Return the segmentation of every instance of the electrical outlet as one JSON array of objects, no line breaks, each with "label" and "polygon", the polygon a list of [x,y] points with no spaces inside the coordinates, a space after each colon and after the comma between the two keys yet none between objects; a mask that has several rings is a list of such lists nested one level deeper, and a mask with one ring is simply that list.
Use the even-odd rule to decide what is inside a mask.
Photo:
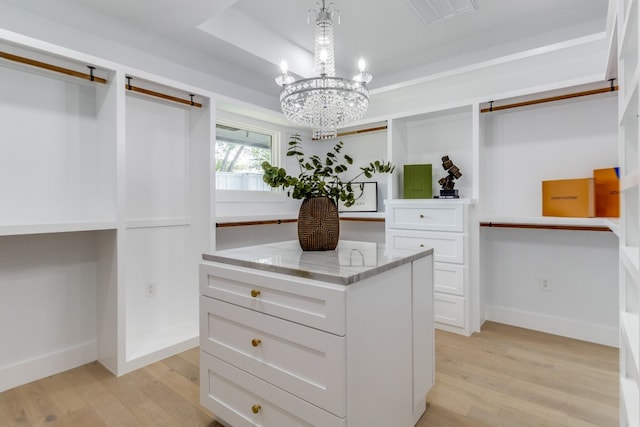
[{"label": "electrical outlet", "polygon": [[145,285],[145,293],[147,298],[155,297],[157,289],[156,288],[156,282],[150,282]]},{"label": "electrical outlet", "polygon": [[549,293],[552,289],[551,283],[550,279],[546,278],[540,278],[539,281],[539,289],[543,291],[548,291]]}]

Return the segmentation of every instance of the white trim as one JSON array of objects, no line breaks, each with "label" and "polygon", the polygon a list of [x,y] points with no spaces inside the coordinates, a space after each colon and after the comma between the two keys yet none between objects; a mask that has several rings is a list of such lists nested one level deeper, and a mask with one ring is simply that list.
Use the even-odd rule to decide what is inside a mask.
[{"label": "white trim", "polygon": [[605,31],[541,47],[531,49],[489,60],[433,74],[378,88],[370,90],[370,95],[372,95],[420,84],[427,82],[470,72],[506,63],[540,55],[573,47],[595,42],[607,38],[606,30]]},{"label": "white trim", "polygon": [[122,369],[118,373],[114,373],[115,375],[120,376],[151,364],[162,360],[198,346],[199,344],[199,334],[194,337],[184,340],[178,343],[161,349],[140,357],[126,360],[126,363],[122,365]]},{"label": "white trim", "polygon": [[599,344],[616,347],[619,347],[619,331],[618,327],[610,327],[602,325],[524,311],[495,306],[486,305],[485,310],[486,320],[534,330]]},{"label": "white trim", "polygon": [[0,392],[52,375],[86,364],[97,360],[97,345],[96,341],[91,341],[86,343],[10,365],[2,367],[0,367]]},{"label": "white trim", "polygon": [[42,223],[34,224],[0,225],[0,236],[56,233],[89,231],[108,230],[115,230],[117,227],[117,221],[81,221],[79,222]]},{"label": "white trim", "polygon": [[[245,121],[231,119],[222,117],[224,115],[220,113],[216,119],[215,126],[219,125],[235,127],[240,129],[268,135],[271,137],[271,151],[272,157],[271,164],[278,167],[282,162],[282,132],[277,130],[272,127],[263,127],[248,123]],[[217,137],[215,141],[217,144]]]},{"label": "white trim", "polygon": [[146,228],[164,227],[179,226],[190,226],[192,223],[192,219],[189,217],[168,217],[166,218],[146,218],[130,219],[126,220],[125,224],[127,229]]}]

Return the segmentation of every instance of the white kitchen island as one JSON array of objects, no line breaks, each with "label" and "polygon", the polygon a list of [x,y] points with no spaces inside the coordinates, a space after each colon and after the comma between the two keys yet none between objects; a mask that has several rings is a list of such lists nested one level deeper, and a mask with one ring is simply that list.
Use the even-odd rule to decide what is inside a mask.
[{"label": "white kitchen island", "polygon": [[433,250],[397,250],[378,243],[341,241],[336,251],[302,252],[297,240],[214,252],[203,256],[200,272],[200,289],[201,403],[215,414],[216,420],[235,427],[246,426],[413,426],[425,411],[427,394],[434,382],[433,276]]}]

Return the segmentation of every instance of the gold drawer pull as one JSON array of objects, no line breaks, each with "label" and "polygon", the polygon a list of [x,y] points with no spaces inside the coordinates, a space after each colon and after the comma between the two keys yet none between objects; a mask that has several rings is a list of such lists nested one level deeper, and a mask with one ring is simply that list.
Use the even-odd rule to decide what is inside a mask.
[{"label": "gold drawer pull", "polygon": [[257,404],[254,404],[251,408],[252,412],[255,414],[257,414],[261,409],[261,405]]},{"label": "gold drawer pull", "polygon": [[261,293],[261,291],[256,289],[252,289],[250,295],[251,293],[251,297],[255,298],[259,296]]},{"label": "gold drawer pull", "polygon": [[253,338],[255,339],[252,339],[251,343],[253,347],[257,347],[261,344],[261,340],[257,338]]}]

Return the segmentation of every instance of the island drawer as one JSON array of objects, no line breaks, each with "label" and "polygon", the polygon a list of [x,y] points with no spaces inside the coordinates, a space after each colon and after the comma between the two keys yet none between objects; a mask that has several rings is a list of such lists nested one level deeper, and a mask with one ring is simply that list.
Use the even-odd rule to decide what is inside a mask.
[{"label": "island drawer", "polygon": [[400,206],[389,205],[389,227],[393,228],[416,229],[449,232],[464,232],[464,206],[460,204],[444,204],[414,205],[404,204]]},{"label": "island drawer", "polygon": [[202,350],[324,409],[340,417],[345,417],[345,338],[331,334],[201,295],[200,304],[200,344]]},{"label": "island drawer", "polygon": [[434,248],[434,260],[437,262],[445,262],[463,264],[465,260],[465,251],[464,247],[466,234],[456,233],[394,230],[392,230],[387,232],[386,239],[386,243],[397,249],[407,249],[430,248]]},{"label": "island drawer", "polygon": [[235,427],[252,426],[310,426],[345,427],[345,419],[337,417],[315,406],[206,353],[201,351],[200,369],[201,373],[201,401],[206,408]]},{"label": "island drawer", "polygon": [[280,275],[265,271],[257,272],[251,269],[212,262],[207,262],[200,265],[200,287],[201,294],[267,314],[342,336],[345,334],[345,297],[346,287],[312,280]]}]

